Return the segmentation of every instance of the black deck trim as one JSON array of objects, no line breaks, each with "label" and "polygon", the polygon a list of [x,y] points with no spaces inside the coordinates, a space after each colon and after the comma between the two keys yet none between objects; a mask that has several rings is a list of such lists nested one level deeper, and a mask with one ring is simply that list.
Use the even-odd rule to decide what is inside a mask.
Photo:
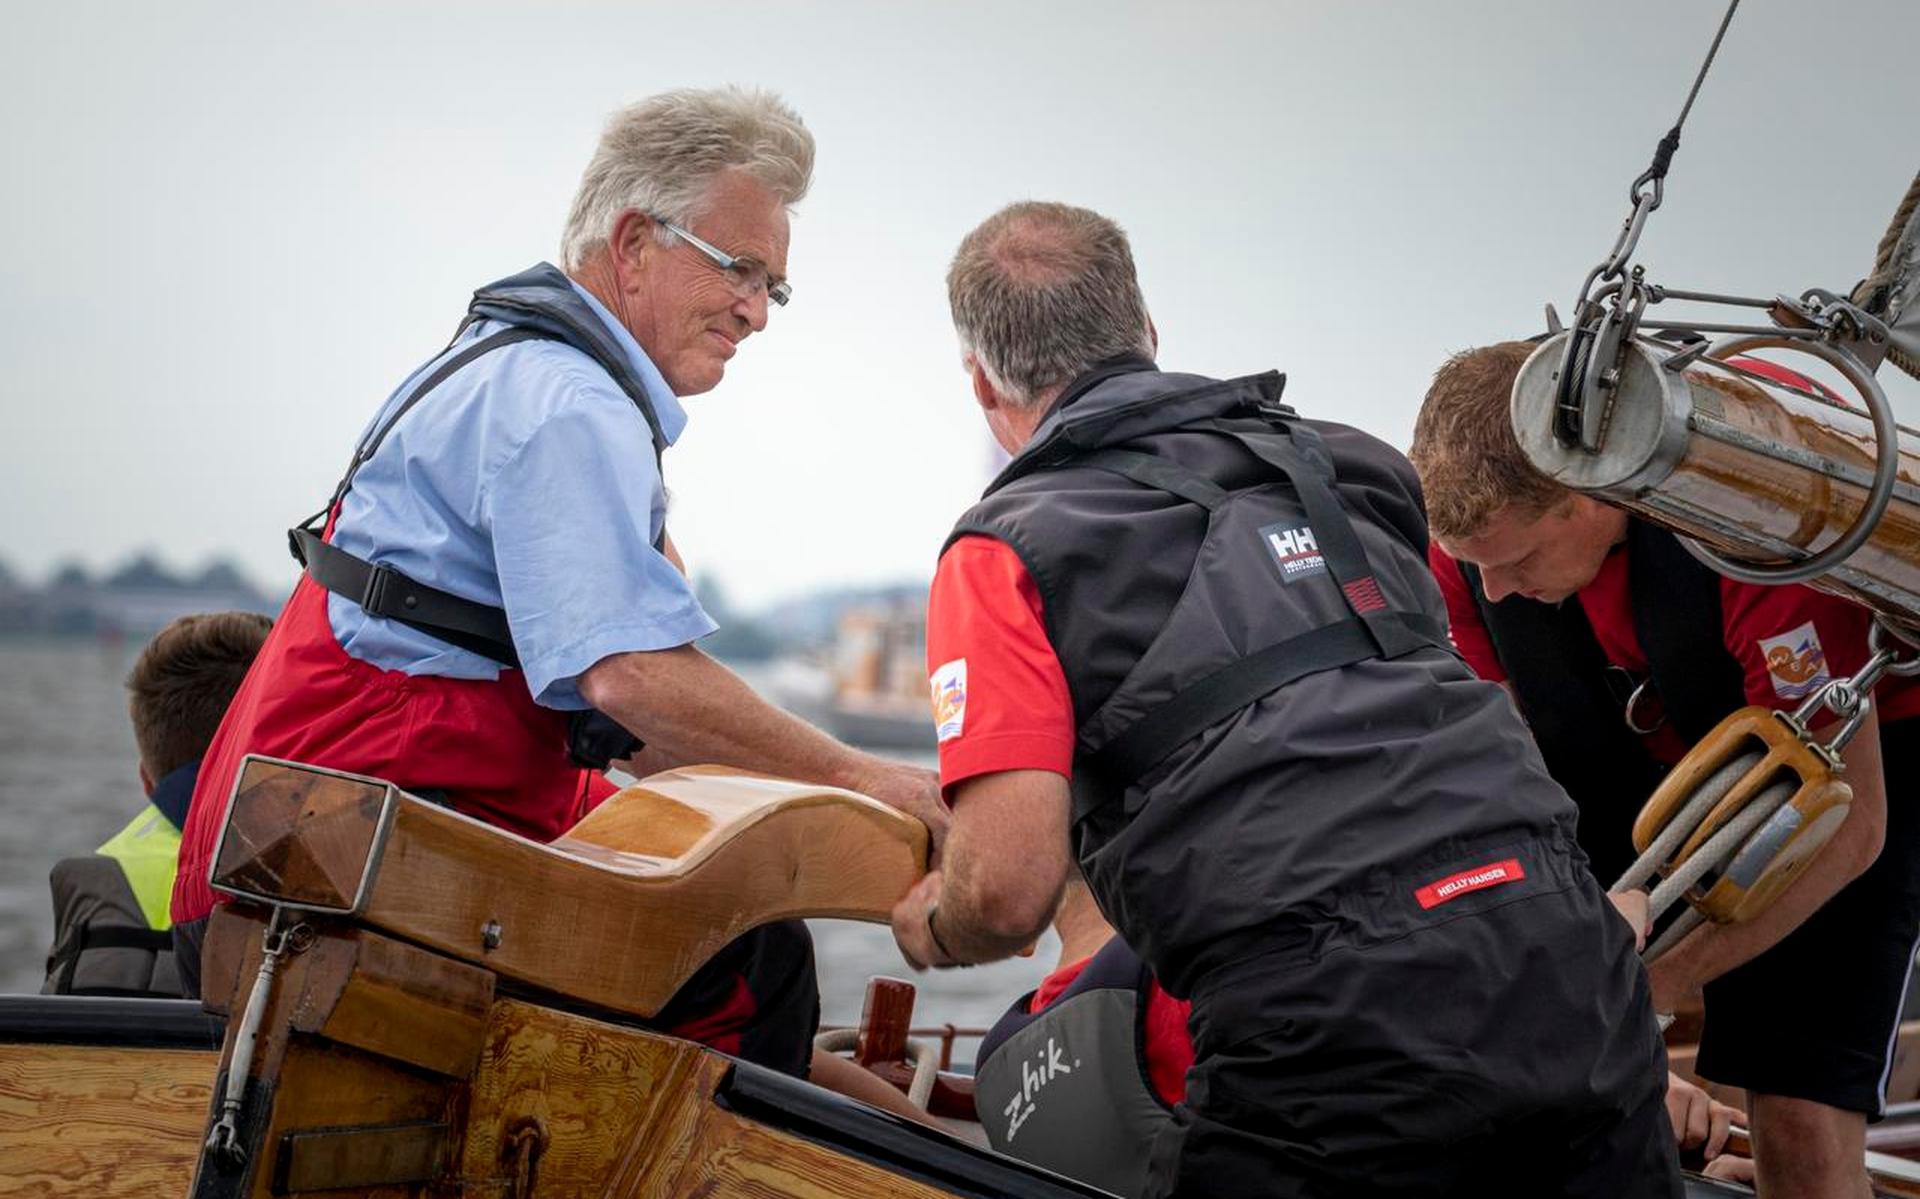
[{"label": "black deck trim", "polygon": [[224,1021],[204,1011],[199,1001],[86,996],[0,995],[0,1042],[206,1050],[220,1049],[224,1034]]}]

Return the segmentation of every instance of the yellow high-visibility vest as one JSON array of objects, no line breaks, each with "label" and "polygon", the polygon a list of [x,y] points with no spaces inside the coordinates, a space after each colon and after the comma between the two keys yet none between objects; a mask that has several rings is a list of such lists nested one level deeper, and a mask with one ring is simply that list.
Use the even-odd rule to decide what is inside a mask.
[{"label": "yellow high-visibility vest", "polygon": [[123,828],[94,852],[116,860],[126,877],[143,915],[152,929],[163,932],[171,927],[170,904],[181,841],[181,833],[156,806],[149,804]]}]

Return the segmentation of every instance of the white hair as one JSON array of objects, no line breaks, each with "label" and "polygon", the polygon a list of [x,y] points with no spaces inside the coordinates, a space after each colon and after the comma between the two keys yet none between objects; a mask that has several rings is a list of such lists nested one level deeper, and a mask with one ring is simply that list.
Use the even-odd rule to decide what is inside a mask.
[{"label": "white hair", "polygon": [[610,120],[583,175],[564,230],[561,249],[563,267],[572,272],[609,239],[620,216],[631,209],[688,226],[700,215],[697,209],[717,175],[731,168],[743,169],[789,207],[802,199],[809,187],[814,153],[813,138],[797,114],[773,93],[728,86],[720,89],[679,89],[648,98],[618,111]]}]

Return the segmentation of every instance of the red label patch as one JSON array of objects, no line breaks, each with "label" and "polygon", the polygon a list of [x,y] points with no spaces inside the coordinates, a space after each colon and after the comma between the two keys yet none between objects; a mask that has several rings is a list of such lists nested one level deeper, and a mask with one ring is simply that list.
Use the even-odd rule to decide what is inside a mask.
[{"label": "red label patch", "polygon": [[1414,894],[1422,909],[1429,909],[1464,895],[1490,887],[1523,880],[1526,876],[1517,858],[1465,870],[1421,887]]}]

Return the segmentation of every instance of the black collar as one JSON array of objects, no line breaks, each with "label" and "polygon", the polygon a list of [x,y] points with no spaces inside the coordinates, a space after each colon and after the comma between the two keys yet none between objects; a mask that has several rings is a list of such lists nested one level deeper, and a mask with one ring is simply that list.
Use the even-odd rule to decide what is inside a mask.
[{"label": "black collar", "polygon": [[1085,395],[1105,380],[1125,374],[1159,369],[1153,360],[1138,354],[1126,353],[1096,363],[1071,381],[1051,403],[1042,418],[1043,423]]},{"label": "black collar", "polygon": [[155,783],[148,801],[162,813],[177,830],[183,831],[202,760],[196,759],[169,772]]}]

